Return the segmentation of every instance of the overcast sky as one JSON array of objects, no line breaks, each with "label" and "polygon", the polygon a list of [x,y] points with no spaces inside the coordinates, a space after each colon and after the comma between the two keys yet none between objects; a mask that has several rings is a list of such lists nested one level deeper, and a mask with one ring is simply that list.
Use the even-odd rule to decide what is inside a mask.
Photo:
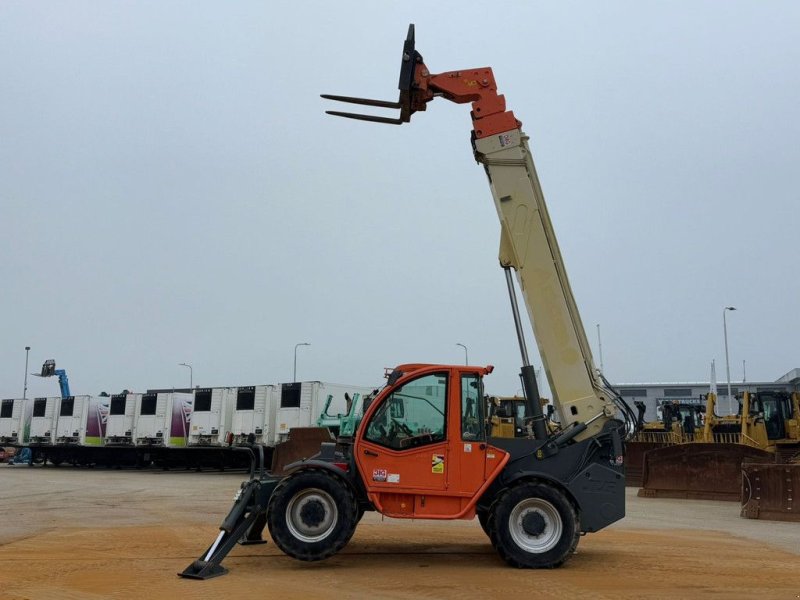
[{"label": "overcast sky", "polygon": [[[466,343],[471,363],[496,365],[486,385],[491,393],[516,393],[520,360],[502,271],[497,262],[499,225],[483,170],[472,160],[469,109],[439,99],[402,128],[325,117],[324,92],[395,100],[400,54],[408,23],[416,23],[418,49],[433,72],[489,66],[527,134],[584,323],[598,363],[596,323],[601,325],[605,372],[611,381],[705,381],[713,358],[724,381],[723,306],[739,308],[728,316],[732,380],[741,382],[744,359],[749,380],[773,380],[800,363],[798,192],[800,188],[800,4],[793,2],[402,2],[192,2],[1,2],[0,18],[0,398],[22,396],[26,344],[31,346],[29,373],[50,357],[68,371],[74,394],[188,385],[187,361],[194,366],[194,383],[207,387],[291,381],[295,343],[312,343],[298,350],[298,379],[381,385],[384,368],[405,362],[463,363]],[[57,381],[30,377],[28,396],[58,395]]]}]

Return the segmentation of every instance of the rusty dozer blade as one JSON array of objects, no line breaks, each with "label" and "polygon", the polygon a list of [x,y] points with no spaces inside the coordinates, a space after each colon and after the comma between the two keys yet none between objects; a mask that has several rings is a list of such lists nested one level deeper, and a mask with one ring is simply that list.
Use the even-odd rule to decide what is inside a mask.
[{"label": "rusty dozer blade", "polygon": [[800,522],[800,497],[797,492],[800,488],[800,464],[762,464],[745,462],[741,467],[742,471],[741,517],[753,519],[761,519],[781,521],[793,521]]},{"label": "rusty dozer blade", "polygon": [[741,463],[772,463],[775,456],[767,451],[740,444],[710,443],[685,443],[654,449],[645,453],[642,486],[637,495],[641,497],[656,497],[740,501],[741,496],[742,476]]},{"label": "rusty dozer blade", "polygon": [[657,448],[661,448],[669,445],[665,442],[651,442],[629,441],[625,443],[625,483],[627,487],[641,487],[643,479],[644,457],[646,453]]},{"label": "rusty dozer blade", "polygon": [[418,110],[424,110],[424,104],[430,97],[420,102],[415,100],[415,68],[417,64],[422,64],[423,58],[415,49],[415,26],[410,23],[403,49],[398,89],[401,91],[397,102],[328,94],[321,94],[322,98],[346,103],[384,108],[400,109],[400,116],[396,118],[384,117],[337,111],[325,111],[330,115],[378,123],[399,125],[410,121],[411,115]]},{"label": "rusty dozer blade", "polygon": [[274,451],[270,473],[275,476],[284,475],[286,466],[301,460],[309,458],[319,453],[323,442],[336,442],[328,427],[300,427],[291,429],[287,440],[276,445]]}]

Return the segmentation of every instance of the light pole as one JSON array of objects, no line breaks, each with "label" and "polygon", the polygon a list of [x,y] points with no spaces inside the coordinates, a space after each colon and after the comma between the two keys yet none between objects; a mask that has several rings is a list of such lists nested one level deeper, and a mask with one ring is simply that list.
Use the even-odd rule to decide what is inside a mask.
[{"label": "light pole", "polygon": [[28,364],[30,346],[25,346],[26,355],[25,366],[24,385],[23,400],[26,399],[27,389]]},{"label": "light pole", "polygon": [[465,355],[465,364],[469,366],[468,354],[468,350],[467,346],[461,343],[456,343],[456,345],[461,347],[464,349]]},{"label": "light pole", "polygon": [[733,407],[733,402],[731,390],[728,344],[727,335],[726,315],[727,311],[736,311],[735,307],[729,306],[724,308],[723,313],[724,340],[725,348],[726,365],[727,389],[729,408],[730,414],[734,414]]},{"label": "light pole", "polygon": [[312,344],[305,342],[301,343],[297,343],[294,348],[294,360],[293,377],[292,381],[296,383],[296,376],[297,356],[297,351],[298,347],[303,346],[309,346]]},{"label": "light pole", "polygon": [[193,370],[191,365],[186,363],[179,363],[179,366],[183,366],[188,368],[190,372],[190,390],[193,389]]}]

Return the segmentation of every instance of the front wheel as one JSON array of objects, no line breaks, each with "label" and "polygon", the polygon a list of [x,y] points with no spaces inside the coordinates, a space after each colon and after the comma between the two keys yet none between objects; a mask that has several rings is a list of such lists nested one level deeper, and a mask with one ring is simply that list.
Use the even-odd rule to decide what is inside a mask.
[{"label": "front wheel", "polygon": [[579,539],[578,517],[572,504],[559,489],[544,483],[526,482],[507,489],[493,505],[489,520],[489,526],[492,543],[504,560],[512,566],[520,568],[554,568],[564,563],[574,551]]},{"label": "front wheel", "polygon": [[335,475],[322,470],[306,470],[289,476],[274,490],[267,512],[267,520],[270,533],[277,546],[286,554],[300,560],[309,561],[322,560],[331,556],[343,548],[353,535],[357,521],[357,505],[350,487]]}]

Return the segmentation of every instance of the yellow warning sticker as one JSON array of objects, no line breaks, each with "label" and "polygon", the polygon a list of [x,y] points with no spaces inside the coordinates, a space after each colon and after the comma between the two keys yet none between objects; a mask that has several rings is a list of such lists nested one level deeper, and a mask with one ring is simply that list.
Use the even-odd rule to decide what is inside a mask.
[{"label": "yellow warning sticker", "polygon": [[432,454],[432,473],[436,473],[443,474],[445,465],[445,459],[444,455],[438,454]]}]

